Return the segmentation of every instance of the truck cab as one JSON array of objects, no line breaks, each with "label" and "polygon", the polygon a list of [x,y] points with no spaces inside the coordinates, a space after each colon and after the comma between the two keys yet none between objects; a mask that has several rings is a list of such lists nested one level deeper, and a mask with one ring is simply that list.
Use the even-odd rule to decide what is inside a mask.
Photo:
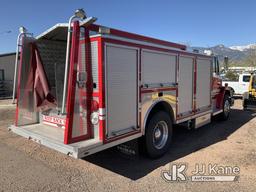
[{"label": "truck cab", "polygon": [[235,80],[230,81],[229,79],[225,79],[222,81],[222,85],[228,84],[228,86],[232,91],[234,94],[235,95],[242,95],[249,90],[248,89],[248,88],[250,80],[251,75],[248,73],[244,73],[239,75],[237,80],[233,81]]},{"label": "truck cab", "polygon": [[245,93],[244,91],[243,98],[243,108],[246,109],[255,109],[256,107],[256,76],[255,74],[251,74],[249,82],[248,89]]}]

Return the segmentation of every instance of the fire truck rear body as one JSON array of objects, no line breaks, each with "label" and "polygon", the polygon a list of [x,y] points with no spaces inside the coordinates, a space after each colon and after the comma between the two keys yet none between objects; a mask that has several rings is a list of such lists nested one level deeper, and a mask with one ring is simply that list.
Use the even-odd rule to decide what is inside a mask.
[{"label": "fire truck rear body", "polygon": [[[15,125],[10,127],[13,132],[38,142],[44,145],[74,157],[79,158],[143,136],[147,131],[148,123],[155,113],[162,111],[169,115],[172,124],[186,123],[191,128],[198,128],[210,122],[212,116],[228,111],[230,106],[225,109],[225,98],[229,98],[230,94],[226,87],[222,87],[218,72],[216,61],[214,57],[187,51],[186,46],[139,35],[92,24],[85,27],[77,21],[73,23],[73,30],[71,43],[67,95],[65,108],[66,114],[61,114],[63,94],[64,69],[66,46],[67,24],[58,24],[40,35],[36,38],[24,37],[23,40],[19,67],[16,118]],[[36,110],[34,102],[34,96],[24,94],[28,92],[32,94],[33,90],[26,90],[27,74],[30,68],[31,42],[37,46],[51,90],[52,95],[56,98],[57,107],[44,111]],[[155,136],[162,132],[154,132]]]}]

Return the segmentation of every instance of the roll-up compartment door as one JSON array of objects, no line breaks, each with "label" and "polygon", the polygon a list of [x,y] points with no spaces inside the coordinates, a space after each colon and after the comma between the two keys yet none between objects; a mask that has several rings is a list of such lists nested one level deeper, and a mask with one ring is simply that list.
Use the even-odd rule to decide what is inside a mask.
[{"label": "roll-up compartment door", "polygon": [[116,45],[112,45],[108,44],[105,48],[106,60],[106,70],[106,102],[107,124],[107,134],[108,138],[116,136],[127,133],[133,131],[137,128],[137,102],[138,98],[137,93],[138,86],[137,84],[138,50],[134,48],[130,47]]},{"label": "roll-up compartment door", "polygon": [[192,114],[193,110],[193,86],[194,62],[194,58],[192,57],[184,56],[180,56],[179,59],[179,64],[178,83],[178,115],[183,116],[187,115]]},{"label": "roll-up compartment door", "polygon": [[211,61],[210,59],[198,58],[197,61],[197,70],[196,75],[197,73],[196,84],[196,107],[197,109],[208,108],[211,106],[211,78],[212,74],[211,69]]},{"label": "roll-up compartment door", "polygon": [[147,85],[147,87],[158,87],[162,85],[165,86],[170,86],[175,85],[176,81],[176,63],[177,57],[178,56],[167,53],[155,51],[147,50],[143,50],[142,53],[142,83],[143,85]]}]

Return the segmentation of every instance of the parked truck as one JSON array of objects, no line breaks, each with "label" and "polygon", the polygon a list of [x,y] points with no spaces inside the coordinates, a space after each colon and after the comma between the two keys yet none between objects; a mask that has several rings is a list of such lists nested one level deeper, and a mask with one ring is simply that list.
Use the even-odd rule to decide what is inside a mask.
[{"label": "parked truck", "polygon": [[245,93],[244,91],[243,98],[243,107],[246,111],[246,109],[251,109],[255,110],[256,108],[256,75],[253,73],[252,72],[250,79],[248,89]]},{"label": "parked truck", "polygon": [[248,91],[249,84],[250,78],[250,73],[241,73],[243,74],[239,74],[238,79],[237,81],[229,81],[229,80],[224,78],[222,82],[222,84],[224,87],[226,83],[227,84],[231,91],[233,95],[238,95],[242,96],[244,93]]},{"label": "parked truck", "polygon": [[187,51],[184,45],[161,40],[94,24],[95,18],[91,17],[85,18],[83,10],[77,10],[68,23],[55,25],[35,38],[25,32],[18,36],[21,40],[20,59],[17,69],[18,79],[16,116],[15,123],[9,128],[14,132],[41,144],[76,158],[80,158],[117,145],[139,138],[148,155],[153,158],[163,155],[168,149],[171,143],[173,134],[173,124],[185,124],[190,128],[196,129],[211,122],[211,117],[217,115],[226,120],[229,116],[231,103],[230,90],[222,84],[219,75],[219,65],[216,57]]}]

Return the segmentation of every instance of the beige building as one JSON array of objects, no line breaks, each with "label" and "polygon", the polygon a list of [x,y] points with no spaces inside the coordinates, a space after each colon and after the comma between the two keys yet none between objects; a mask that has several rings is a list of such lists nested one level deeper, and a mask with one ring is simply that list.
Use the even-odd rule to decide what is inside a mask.
[{"label": "beige building", "polygon": [[16,54],[14,53],[7,53],[5,54],[0,54],[0,98],[11,97],[12,93],[13,83],[14,70],[15,62],[15,58]]}]

